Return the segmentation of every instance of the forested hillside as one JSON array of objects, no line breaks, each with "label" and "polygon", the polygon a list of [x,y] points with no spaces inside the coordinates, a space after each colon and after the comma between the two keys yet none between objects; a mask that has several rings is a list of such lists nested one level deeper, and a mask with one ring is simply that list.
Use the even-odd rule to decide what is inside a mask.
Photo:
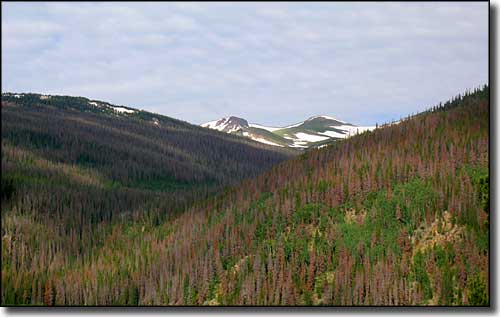
[{"label": "forested hillside", "polygon": [[[72,168],[76,173],[85,174],[92,182],[108,189],[127,189],[137,191],[145,190],[170,194],[169,203],[185,204],[188,192],[204,193],[221,185],[225,186],[256,175],[290,156],[292,152],[267,146],[245,139],[214,132],[174,119],[130,108],[129,112],[117,112],[112,109],[126,109],[108,104],[92,102],[84,98],[56,96],[44,99],[42,95],[24,94],[20,96],[2,95],[2,163],[2,171],[7,172],[3,180],[23,183],[24,172],[34,174],[51,172],[64,168]],[[43,163],[58,165],[44,168]],[[65,172],[75,180],[75,176]],[[15,164],[20,161],[28,164]]]},{"label": "forested hillside", "polygon": [[101,246],[116,224],[148,222],[158,224],[182,211],[193,203],[246,178],[255,176],[295,154],[289,150],[268,146],[244,138],[213,131],[163,116],[131,108],[120,107],[79,97],[49,96],[34,94],[2,94],[2,303],[26,303],[11,287],[17,288],[18,284],[10,284],[17,273],[28,274],[21,280],[16,277],[16,283],[41,283],[50,267],[73,266],[91,256],[94,247]]},{"label": "forested hillside", "polygon": [[[2,104],[2,168],[15,175],[14,192],[2,190],[2,304],[36,305],[489,305],[489,89],[485,86],[410,118],[335,143],[319,150],[311,150],[291,160],[277,164],[265,173],[237,184],[215,196],[200,200],[179,215],[168,219],[137,217],[107,225],[108,218],[100,216],[91,224],[79,227],[83,213],[72,213],[65,221],[74,222],[74,226],[65,226],[59,219],[73,209],[78,210],[81,200],[63,194],[69,184],[81,186],[72,193],[80,197],[91,197],[109,186],[127,186],[137,180],[133,171],[126,177],[112,170],[94,174],[95,170],[60,159],[58,148],[47,150],[51,145],[33,142],[28,132],[17,138],[9,134],[14,125],[28,127],[23,130],[36,131],[36,125],[23,124],[23,116],[16,116],[15,106]],[[143,210],[156,208],[162,212],[166,205],[157,206],[153,199],[134,204],[102,193],[102,202],[88,207],[99,215],[108,209],[133,207],[132,214],[139,215]],[[54,143],[65,139],[67,129],[53,127]],[[39,115],[55,116],[48,108]],[[42,195],[56,197],[56,203]],[[65,144],[78,141],[69,137]],[[40,112],[31,108],[27,114]],[[29,171],[29,185],[24,180]]]}]

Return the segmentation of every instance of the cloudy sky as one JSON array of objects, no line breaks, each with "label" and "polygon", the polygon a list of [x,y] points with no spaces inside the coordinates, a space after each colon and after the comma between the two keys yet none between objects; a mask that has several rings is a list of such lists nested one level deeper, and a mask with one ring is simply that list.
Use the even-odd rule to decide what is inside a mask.
[{"label": "cloudy sky", "polygon": [[488,3],[445,2],[439,3],[88,3],[8,3],[2,2],[2,91],[76,95],[149,110],[198,124],[229,115],[236,115],[261,124],[280,126],[301,121],[310,116],[322,114],[332,116],[357,124],[371,124],[384,122],[416,112],[465,90],[488,82]]}]

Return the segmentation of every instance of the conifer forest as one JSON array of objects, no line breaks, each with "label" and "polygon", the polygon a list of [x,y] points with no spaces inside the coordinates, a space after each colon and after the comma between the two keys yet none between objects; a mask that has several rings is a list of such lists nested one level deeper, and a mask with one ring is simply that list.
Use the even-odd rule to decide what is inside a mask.
[{"label": "conifer forest", "polygon": [[79,97],[3,93],[1,101],[1,303],[5,306],[256,306],[488,306],[490,302],[490,224],[489,153],[490,113],[488,85],[460,94],[443,103],[428,106],[427,110],[320,147],[301,150],[269,145],[142,110],[124,108]]}]

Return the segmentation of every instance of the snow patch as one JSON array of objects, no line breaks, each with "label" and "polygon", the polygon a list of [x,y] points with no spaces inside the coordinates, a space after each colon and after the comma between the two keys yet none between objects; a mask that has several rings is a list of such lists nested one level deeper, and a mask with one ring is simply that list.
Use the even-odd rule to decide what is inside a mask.
[{"label": "snow patch", "polygon": [[255,136],[250,136],[251,139],[256,141],[262,143],[275,146],[283,147],[282,145],[275,143],[263,138],[253,137]]},{"label": "snow patch", "polygon": [[294,144],[290,145],[290,147],[299,148],[306,148],[309,146],[305,145],[307,143],[305,142],[294,142]]},{"label": "snow patch", "polygon": [[208,128],[217,130],[222,131],[226,128],[228,124],[229,118],[224,118],[217,120],[208,122],[201,125],[202,127],[206,127]]},{"label": "snow patch", "polygon": [[253,140],[258,142],[270,145],[276,146],[283,147],[283,145],[278,144],[263,138],[258,137],[252,134],[245,131],[245,132],[241,133],[244,135],[242,136],[248,137]]},{"label": "snow patch", "polygon": [[373,126],[367,126],[363,127],[359,126],[343,125],[339,125],[341,126],[329,126],[338,130],[344,131],[344,133],[340,133],[336,131],[331,131],[319,132],[319,134],[328,136],[334,138],[345,138],[368,131],[374,130],[376,128]]},{"label": "snow patch", "polygon": [[348,135],[353,135],[362,133],[366,131],[370,131],[375,129],[375,126],[357,126],[344,125],[335,127],[336,128],[347,131]]},{"label": "snow patch", "polygon": [[212,121],[208,122],[201,124],[202,127],[213,128],[215,128],[216,124],[217,121]]},{"label": "snow patch", "polygon": [[[208,122],[200,125],[200,126],[216,130],[221,131],[228,133],[232,133],[241,130],[242,127],[239,122],[235,122],[231,121],[231,117],[226,117],[221,119],[213,121]],[[225,131],[231,124],[232,126],[229,130]],[[240,118],[235,118],[238,119]]]},{"label": "snow patch", "polygon": [[341,133],[334,131],[327,131],[323,132],[319,132],[319,134],[327,136],[331,138],[346,138],[348,136],[347,133]]},{"label": "snow patch", "polygon": [[111,106],[111,108],[113,108],[116,112],[125,113],[134,113],[135,111],[133,110],[121,107],[115,107]]},{"label": "snow patch", "polygon": [[307,134],[308,133],[298,132],[300,133],[296,133],[295,135],[298,139],[303,140],[310,142],[314,142],[321,141],[328,139],[328,137],[319,136],[315,135]]},{"label": "snow patch", "polygon": [[241,127],[237,126],[234,127],[227,131],[227,133],[231,133],[237,131],[241,129]]}]

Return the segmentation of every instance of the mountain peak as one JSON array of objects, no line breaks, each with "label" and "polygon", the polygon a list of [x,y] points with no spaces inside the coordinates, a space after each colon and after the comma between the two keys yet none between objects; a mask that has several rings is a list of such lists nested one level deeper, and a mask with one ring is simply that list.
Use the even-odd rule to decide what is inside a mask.
[{"label": "mountain peak", "polygon": [[256,124],[250,124],[244,119],[233,116],[223,118],[203,124],[200,126],[221,131],[223,132],[236,134],[247,137],[255,141],[272,145],[303,149],[311,147],[318,147],[335,140],[346,138],[353,135],[374,129],[376,127],[359,127],[333,117],[321,115],[311,117],[304,121],[295,124],[280,128],[268,127]]},{"label": "mountain peak", "polygon": [[228,116],[230,117],[225,117],[218,120],[213,121],[205,123],[200,126],[205,127],[229,133],[237,131],[249,127],[247,120],[234,116]]},{"label": "mountain peak", "polygon": [[347,122],[343,121],[333,117],[324,115],[316,115],[318,116],[313,116],[307,119],[306,121],[320,120],[324,120],[335,121],[340,123],[347,124]]},{"label": "mountain peak", "polygon": [[248,126],[248,122],[245,119],[234,116],[229,116],[231,117],[226,118],[228,122],[235,123],[237,123],[243,126]]}]

